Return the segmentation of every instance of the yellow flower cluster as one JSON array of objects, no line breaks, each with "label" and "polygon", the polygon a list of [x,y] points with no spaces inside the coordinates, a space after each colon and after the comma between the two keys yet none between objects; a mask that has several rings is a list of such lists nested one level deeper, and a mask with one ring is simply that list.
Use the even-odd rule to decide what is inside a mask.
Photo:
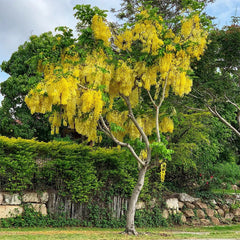
[{"label": "yellow flower cluster", "polygon": [[150,51],[152,55],[158,55],[158,51],[164,44],[162,37],[162,24],[161,26],[158,22],[154,22],[151,20],[144,20],[143,22],[137,23],[133,29],[133,32],[134,36],[133,40],[139,40],[141,41],[143,45],[143,49],[142,52],[150,53]]},{"label": "yellow flower cluster", "polygon": [[77,84],[74,78],[70,77],[67,79],[63,77],[59,78],[55,78],[49,79],[45,78],[46,82],[40,82],[35,89],[32,89],[26,97],[25,100],[26,103],[31,110],[32,114],[36,112],[44,113],[53,111],[52,110],[52,106],[55,105],[62,104],[64,105],[68,103],[68,101],[72,101],[72,99],[76,97],[77,93]]},{"label": "yellow flower cluster", "polygon": [[182,24],[181,33],[183,37],[184,40],[189,40],[191,44],[190,45],[187,50],[188,54],[192,57],[197,57],[195,58],[199,59],[203,52],[206,46],[207,40],[206,41],[208,33],[202,29],[200,23],[200,19],[198,15],[195,15],[190,18],[184,20]]},{"label": "yellow flower cluster", "polygon": [[169,117],[164,117],[159,124],[160,131],[163,133],[170,132],[168,133],[172,133],[174,128],[174,124],[172,120],[173,119],[167,118]]},{"label": "yellow flower cluster", "polygon": [[61,117],[59,112],[54,111],[50,117],[49,116],[49,121],[51,124],[51,134],[57,133],[58,135],[59,131],[59,127],[61,126]]},{"label": "yellow flower cluster", "polygon": [[[78,132],[87,135],[91,141],[97,137],[96,130],[97,122],[102,111],[104,104],[101,91],[90,89],[89,90],[80,88],[78,84],[92,84],[94,89],[105,83],[109,82],[108,77],[109,74],[105,74],[98,68],[94,64],[90,64],[91,60],[96,63],[97,59],[99,66],[103,68],[107,66],[102,55],[96,53],[87,59],[89,63],[86,67],[76,62],[79,60],[76,56],[68,55],[65,50],[62,55],[60,64],[56,65],[52,64],[44,65],[39,64],[39,69],[44,72],[44,81],[40,82],[35,89],[32,89],[26,97],[25,100],[32,113],[38,112],[42,113],[51,112],[53,105],[58,105],[62,107],[62,112],[60,113],[55,111],[49,119],[52,127],[52,133],[58,133],[62,122],[66,126],[68,125],[72,128],[76,128]],[[85,118],[84,114],[89,114],[89,118],[85,121]],[[97,80],[94,83],[93,79]]]},{"label": "yellow flower cluster", "polygon": [[[121,112],[112,111],[111,106],[107,109],[102,98],[102,92],[110,98],[110,103],[112,103],[115,97],[123,96],[129,97],[133,108],[137,105],[141,96],[141,87],[149,91],[151,87],[155,87],[155,101],[159,98],[161,92],[165,89],[165,97],[167,97],[170,89],[177,95],[182,96],[190,92],[192,84],[192,80],[186,75],[190,68],[190,62],[191,58],[195,57],[199,58],[203,52],[206,45],[206,39],[207,35],[201,27],[199,18],[197,15],[187,19],[182,22],[182,28],[179,34],[175,34],[163,24],[163,20],[160,18],[156,20],[151,19],[147,11],[142,12],[143,17],[130,28],[115,36],[111,36],[111,33],[101,16],[96,15],[93,17],[91,27],[93,31],[95,39],[104,41],[105,46],[110,46],[110,37],[114,38],[114,44],[121,50],[128,51],[127,55],[120,51],[118,52],[119,58],[108,55],[106,49],[100,47],[92,51],[86,57],[85,61],[82,64],[74,45],[62,51],[61,58],[58,63],[50,63],[46,65],[39,63],[39,71],[44,72],[44,79],[35,89],[31,90],[25,100],[32,113],[37,112],[43,113],[52,111],[53,104],[61,106],[61,112],[54,112],[50,118],[52,129],[52,133],[57,132],[61,123],[72,128],[76,128],[79,133],[88,136],[89,140],[95,141],[97,137],[96,131],[99,118],[103,112],[107,114],[107,120],[120,126],[123,130],[114,133],[121,140],[127,133],[132,138],[136,138],[140,137],[139,131],[133,123],[128,118],[127,112]],[[150,116],[144,115],[137,118],[138,123],[148,136],[150,135],[156,125],[154,118]],[[150,63],[144,60],[136,60],[131,57],[133,44],[137,42],[141,42],[141,47],[138,54],[144,54],[152,55]],[[165,116],[159,125],[161,132],[173,132],[173,121]],[[188,41],[190,41],[187,49],[184,47]]]},{"label": "yellow flower cluster", "polygon": [[133,39],[133,32],[131,30],[127,30],[121,34],[115,37],[117,38],[115,39],[114,43],[118,48],[122,50],[126,50],[131,51],[131,46]]},{"label": "yellow flower cluster", "polygon": [[[145,10],[141,14],[145,17],[138,22],[130,29],[128,29],[116,37],[115,44],[119,49],[124,50],[132,51],[131,47],[135,40],[141,41],[143,47],[142,52],[146,52],[156,56],[159,50],[165,47],[166,51],[163,56],[159,56],[156,61],[152,66],[146,66],[146,62],[136,62],[132,68],[134,72],[130,71],[124,71],[125,79],[128,73],[129,74],[128,79],[132,79],[130,81],[129,90],[133,85],[133,78],[139,78],[137,85],[139,87],[143,86],[145,89],[150,90],[151,86],[155,86],[157,89],[156,93],[160,93],[159,83],[162,82],[162,87],[166,86],[165,93],[165,97],[167,97],[170,89],[171,88],[176,95],[182,96],[189,93],[191,91],[192,81],[187,75],[187,71],[191,70],[190,63],[191,58],[195,57],[199,59],[200,56],[203,52],[206,46],[207,33],[201,28],[199,16],[195,15],[183,21],[181,31],[179,35],[175,35],[171,29],[165,29],[161,23],[161,22],[148,19],[149,15]],[[186,49],[176,50],[176,44],[183,47],[187,41],[190,46]],[[119,89],[119,84],[113,83],[112,85],[114,89]],[[119,76],[123,75],[121,67],[120,67],[118,72]],[[167,44],[163,43],[165,39],[167,39]],[[131,93],[128,91],[124,91],[128,95]],[[155,99],[159,95],[155,94]],[[169,43],[170,38],[172,42]]]},{"label": "yellow flower cluster", "polygon": [[106,59],[108,58],[105,53],[101,50],[98,51],[94,50],[91,54],[87,56],[84,66],[79,76],[80,80],[83,85],[88,85],[92,86],[93,89],[97,89],[99,86],[104,85],[107,92],[109,91],[109,86],[112,78],[115,73],[114,66],[109,64],[107,64]]},{"label": "yellow flower cluster", "polygon": [[145,52],[150,53],[150,51],[152,55],[156,55],[158,54],[158,50],[164,45],[164,41],[161,37],[162,35],[162,31],[163,27],[162,26],[159,22],[155,22],[151,20],[145,19],[135,24],[135,25],[132,29],[128,29],[126,30],[122,33],[117,36],[114,42],[117,47],[122,50],[127,50],[131,52],[132,51],[131,47],[133,42],[136,41],[141,41],[143,46],[142,52]]},{"label": "yellow flower cluster", "polygon": [[97,15],[94,15],[92,19],[92,23],[91,27],[93,31],[95,38],[95,39],[102,40],[106,46],[108,46],[110,45],[110,41],[109,40],[111,36],[111,33],[108,27],[104,22],[102,17]]},{"label": "yellow flower cluster", "polygon": [[141,150],[140,154],[140,158],[143,160],[146,160],[147,158],[147,151],[145,150]]},{"label": "yellow flower cluster", "polygon": [[157,78],[158,66],[151,66],[147,67],[145,62],[137,62],[134,66],[134,72],[136,77],[142,81],[142,85],[145,89],[150,90],[150,88],[152,85],[156,85],[157,81],[156,82]]},{"label": "yellow flower cluster", "polygon": [[97,132],[97,122],[95,117],[91,112],[88,117],[86,119],[82,118],[79,117],[75,119],[75,128],[77,132],[83,135],[88,137],[88,138],[89,143],[91,141],[96,142],[98,141]]},{"label": "yellow flower cluster", "polygon": [[162,163],[161,164],[161,174],[160,172],[161,176],[161,182],[164,182],[165,178],[166,170],[166,163],[164,162]]},{"label": "yellow flower cluster", "polygon": [[114,76],[114,80],[110,82],[109,93],[112,96],[117,96],[120,94],[124,94],[122,95],[129,96],[131,93],[134,85],[135,79],[135,77],[133,69],[125,62],[122,60],[120,60],[119,63],[119,67],[116,68]]}]

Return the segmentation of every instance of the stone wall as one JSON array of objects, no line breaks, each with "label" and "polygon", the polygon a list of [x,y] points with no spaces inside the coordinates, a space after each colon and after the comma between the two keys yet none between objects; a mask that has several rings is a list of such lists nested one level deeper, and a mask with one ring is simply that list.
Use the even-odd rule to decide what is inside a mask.
[{"label": "stone wall", "polygon": [[198,198],[194,198],[186,193],[181,193],[179,194],[174,194],[173,196],[166,199],[166,207],[163,211],[163,216],[167,219],[172,214],[177,213],[181,215],[181,219],[182,223],[186,224],[195,225],[209,225],[213,224],[214,225],[225,224],[231,222],[240,222],[240,194],[229,195],[224,199],[214,199],[204,202]]},{"label": "stone wall", "polygon": [[42,213],[43,215],[47,215],[47,207],[46,205],[48,201],[49,196],[47,192],[41,193],[42,194],[38,194],[35,192],[28,192],[24,193],[21,197],[19,194],[12,194],[4,192],[0,192],[0,218],[6,218],[13,217],[19,215],[23,213],[23,206],[24,204],[28,205],[38,212]]},{"label": "stone wall", "polygon": [[[226,199],[214,199],[207,201],[203,201],[199,198],[195,198],[185,193],[178,194],[174,194],[165,198],[165,206],[162,210],[163,217],[167,219],[172,214],[178,214],[181,218],[181,223],[192,225],[217,225],[232,222],[240,222],[240,194],[226,196]],[[65,213],[67,217],[78,219],[87,219],[88,215],[88,208],[87,203],[73,203],[70,199],[62,197],[55,190],[50,192],[37,193],[35,192],[27,192],[22,195],[0,192],[0,218],[6,218],[22,214],[24,210],[23,205],[28,205],[45,216],[48,213],[56,214],[60,211]],[[111,212],[113,217],[118,219],[122,216],[126,214],[127,205],[128,203],[127,199],[115,196],[110,202],[108,208]],[[137,209],[142,209],[146,207],[145,203],[141,201],[137,203]],[[151,207],[156,206],[158,201],[155,199],[146,205]]]},{"label": "stone wall", "polygon": [[[0,218],[7,218],[16,216],[22,214],[24,210],[23,206],[28,205],[38,212],[42,213],[43,215],[47,215],[48,213],[56,215],[62,213],[69,218],[87,220],[89,215],[88,203],[76,203],[70,200],[70,198],[64,197],[60,195],[57,191],[50,191],[41,193],[32,192],[27,192],[20,196],[20,194],[13,194],[2,192],[0,192]],[[116,196],[111,199],[113,200],[108,202],[107,208],[114,218],[120,219],[124,215],[126,214],[126,210],[128,202],[128,200],[119,196]]]}]

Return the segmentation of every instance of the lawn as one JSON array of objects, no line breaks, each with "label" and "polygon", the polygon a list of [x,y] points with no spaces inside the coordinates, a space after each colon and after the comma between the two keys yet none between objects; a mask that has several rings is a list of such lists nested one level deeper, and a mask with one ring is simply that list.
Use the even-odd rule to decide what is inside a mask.
[{"label": "lawn", "polygon": [[58,240],[107,240],[139,239],[143,240],[147,239],[151,240],[162,239],[212,239],[216,238],[227,239],[240,239],[240,225],[228,225],[226,226],[198,227],[178,227],[162,228],[162,227],[150,229],[138,229],[140,234],[137,236],[128,236],[124,234],[119,234],[123,229],[110,229],[88,228],[61,228],[57,229],[45,228],[36,228],[14,229],[0,229],[0,239],[3,240]]}]

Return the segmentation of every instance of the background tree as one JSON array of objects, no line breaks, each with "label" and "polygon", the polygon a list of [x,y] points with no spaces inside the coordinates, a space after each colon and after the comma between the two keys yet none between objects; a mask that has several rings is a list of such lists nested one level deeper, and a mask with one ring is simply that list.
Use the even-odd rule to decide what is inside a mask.
[{"label": "background tree", "polygon": [[[45,33],[39,36],[31,36],[29,41],[20,46],[17,51],[13,53],[9,61],[2,63],[1,68],[4,72],[8,73],[10,76],[7,80],[1,83],[1,93],[4,97],[0,111],[0,134],[10,137],[20,137],[30,139],[34,137],[43,141],[48,141],[53,138],[50,133],[50,125],[48,121],[48,117],[38,113],[31,115],[29,109],[24,101],[24,99],[27,94],[42,78],[42,74],[39,74],[38,69],[38,64],[41,59],[51,59],[53,60],[60,57],[61,49],[68,43],[70,35],[72,37],[71,32],[66,31],[68,29],[60,28],[60,30],[64,30],[66,34],[62,34],[62,42],[57,41],[58,35],[53,36],[51,32]],[[73,40],[70,40],[70,45],[71,43]],[[54,46],[54,52],[52,51]]]},{"label": "background tree", "polygon": [[[239,104],[239,41],[240,41],[238,25],[236,21],[235,24],[225,27],[221,30],[216,29],[210,33],[208,38],[210,42],[200,61],[192,63],[192,67],[195,72],[195,78],[192,92],[184,98],[180,99],[172,99],[172,103],[176,108],[178,113],[180,110],[184,115],[178,114],[175,117],[175,124],[178,126],[174,132],[169,138],[169,142],[174,152],[172,160],[169,164],[169,169],[167,177],[167,185],[171,188],[184,188],[189,189],[189,185],[181,183],[194,183],[198,182],[199,174],[203,174],[207,177],[214,175],[215,187],[219,187],[222,181],[220,168],[225,168],[226,172],[230,172],[230,169],[238,169],[239,159],[239,124],[238,120]],[[230,184],[236,184],[233,179],[229,178]],[[172,182],[171,187],[168,182]]]},{"label": "background tree", "polygon": [[213,0],[151,0],[153,1],[145,0],[122,0],[121,6],[120,10],[118,10],[112,9],[112,11],[117,13],[117,17],[122,20],[131,21],[129,22],[134,22],[135,20],[136,13],[140,12],[139,11],[139,8],[147,4],[151,4],[151,6],[156,7],[158,10],[158,14],[159,14],[166,20],[176,18],[176,16],[181,16],[182,11],[184,11],[188,9],[193,9],[196,11],[201,11],[205,8],[208,3],[211,3],[215,1]]},{"label": "background tree", "polygon": [[[232,131],[207,111],[196,112],[192,111],[178,113],[174,118],[175,129],[173,133],[168,135],[169,147],[174,150],[171,161],[168,164],[168,169],[167,169],[165,185],[170,190],[175,191],[198,192],[205,189],[207,181],[200,183],[200,175],[204,176],[206,180],[214,176],[214,182],[211,183],[211,187],[215,188],[219,188],[219,187],[223,181],[217,172],[221,163],[221,167],[229,163],[233,166],[237,166],[239,157],[236,148],[236,139]],[[236,182],[232,182],[234,185]]]},{"label": "background tree", "polygon": [[240,126],[239,112],[240,108],[239,103],[239,93],[240,89],[239,86],[240,68],[239,70],[240,62],[240,27],[236,23],[221,30],[215,30],[209,35],[210,43],[207,50],[201,60],[194,65],[197,78],[191,95],[193,104],[199,108],[205,106],[212,114],[218,118],[227,126],[240,138],[239,126]]},{"label": "background tree", "polygon": [[[104,15],[99,11],[93,16],[94,11],[89,11],[88,18],[82,18],[89,25],[82,30],[78,42],[62,50],[60,59],[56,62],[43,59],[38,69],[44,73],[44,78],[35,88],[30,91],[25,100],[32,113],[39,112],[43,114],[54,111],[50,118],[53,133],[58,133],[61,124],[75,128],[77,132],[88,137],[89,141],[101,141],[100,131],[104,133],[120,146],[128,148],[139,164],[138,180],[130,199],[128,208],[126,233],[136,234],[134,223],[134,217],[138,198],[143,186],[146,172],[149,168],[157,163],[161,162],[161,177],[164,181],[166,166],[166,160],[170,158],[171,150],[167,149],[165,141],[161,141],[161,133],[173,132],[173,123],[162,107],[164,100],[172,93],[181,96],[190,92],[192,81],[188,75],[191,70],[190,66],[191,60],[200,56],[205,49],[207,33],[201,26],[200,19],[197,13],[192,12],[188,15],[183,15],[179,23],[183,27],[174,33],[165,22],[157,13],[157,9],[149,7],[148,9],[142,9],[141,13],[136,16],[137,22],[127,25],[122,29],[116,29],[111,32],[104,19]],[[148,101],[143,100],[141,91],[148,95]],[[137,143],[141,150],[134,148]],[[132,143],[126,140],[131,139]]]}]

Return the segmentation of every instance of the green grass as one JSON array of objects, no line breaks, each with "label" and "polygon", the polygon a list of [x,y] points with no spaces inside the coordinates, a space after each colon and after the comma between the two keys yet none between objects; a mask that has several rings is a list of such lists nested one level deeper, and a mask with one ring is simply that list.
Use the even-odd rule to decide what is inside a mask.
[{"label": "green grass", "polygon": [[70,240],[127,240],[138,239],[144,240],[175,239],[207,239],[222,238],[220,239],[229,238],[227,239],[235,238],[235,239],[240,237],[240,225],[227,225],[225,226],[197,227],[174,227],[166,228],[158,227],[160,228],[142,229],[136,229],[141,233],[137,236],[128,236],[124,234],[118,234],[124,230],[122,229],[110,229],[88,228],[33,228],[11,229],[0,229],[0,239],[3,240]]},{"label": "green grass", "polygon": [[214,193],[229,194],[240,193],[240,190],[225,189],[213,189],[210,191]]}]

